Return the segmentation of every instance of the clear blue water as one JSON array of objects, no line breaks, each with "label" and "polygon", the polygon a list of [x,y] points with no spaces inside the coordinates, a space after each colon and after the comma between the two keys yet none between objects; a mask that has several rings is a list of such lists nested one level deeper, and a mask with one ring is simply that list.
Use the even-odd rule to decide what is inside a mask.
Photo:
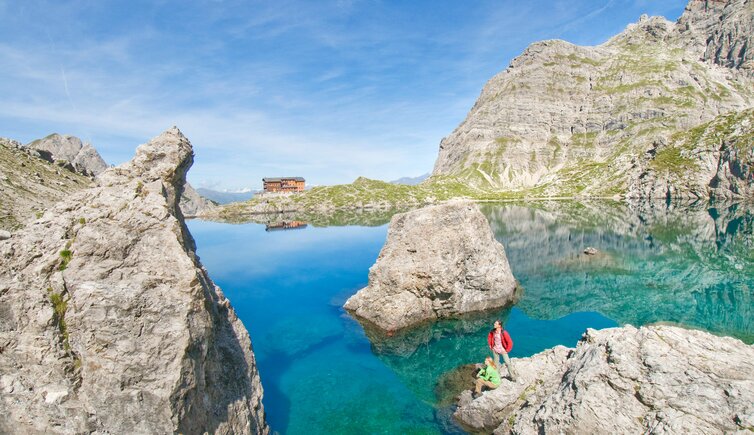
[{"label": "clear blue water", "polygon": [[[384,242],[388,226],[307,227],[303,229],[268,232],[259,224],[236,225],[197,221],[188,222],[202,260],[214,281],[223,288],[251,335],[264,389],[264,406],[273,431],[291,434],[376,433],[458,433],[446,407],[437,405],[435,386],[441,375],[464,363],[480,362],[487,354],[486,333],[495,318],[503,318],[515,342],[512,357],[528,356],[558,344],[574,346],[585,329],[657,322],[675,323],[754,341],[753,299],[754,265],[751,212],[739,206],[631,207],[608,203],[540,203],[525,205],[486,204],[482,207],[497,237],[504,244],[514,273],[525,289],[522,300],[515,308],[425,326],[388,340],[368,334],[340,308],[346,299],[367,283],[368,272]],[[588,245],[599,249],[599,255],[585,256],[583,251]]]}]

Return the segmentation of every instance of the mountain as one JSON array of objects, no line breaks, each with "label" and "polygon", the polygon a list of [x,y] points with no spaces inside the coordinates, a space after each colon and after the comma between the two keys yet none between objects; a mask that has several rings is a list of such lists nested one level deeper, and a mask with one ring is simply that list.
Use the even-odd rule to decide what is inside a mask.
[{"label": "mountain", "polygon": [[519,191],[534,196],[722,197],[751,195],[742,185],[751,184],[751,150],[728,147],[728,139],[708,128],[723,127],[741,139],[751,132],[752,113],[744,110],[754,107],[754,0],[710,1],[692,0],[675,24],[661,17],[643,18],[603,44],[586,48],[556,39],[532,44],[503,71],[490,80],[464,121],[441,142],[432,177],[452,176],[476,188],[491,191]]},{"label": "mountain", "polygon": [[428,178],[431,174],[427,173],[416,177],[403,177],[396,180],[390,181],[391,184],[396,184],[415,185],[419,184]]},{"label": "mountain", "polygon": [[26,145],[28,150],[39,157],[52,163],[56,163],[62,166],[67,166],[71,170],[86,176],[95,176],[104,171],[108,166],[94,147],[88,143],[83,143],[79,138],[68,135],[61,135],[54,133],[41,139],[36,140]]},{"label": "mountain", "polygon": [[246,201],[250,199],[254,196],[255,192],[250,190],[237,192],[221,191],[205,188],[196,188],[197,193],[205,198],[206,198],[219,204],[226,204],[236,202]]}]

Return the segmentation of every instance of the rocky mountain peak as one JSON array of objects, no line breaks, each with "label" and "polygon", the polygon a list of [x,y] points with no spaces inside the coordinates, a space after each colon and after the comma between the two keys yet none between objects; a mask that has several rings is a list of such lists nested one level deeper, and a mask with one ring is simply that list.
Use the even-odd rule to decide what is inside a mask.
[{"label": "rocky mountain peak", "polygon": [[161,182],[164,189],[173,214],[180,213],[179,201],[183,193],[186,182],[186,173],[193,163],[193,149],[189,141],[177,127],[173,126],[148,142],[137,147],[134,157],[130,161],[102,173],[97,179],[100,185],[105,186],[128,183],[130,180],[138,178],[143,183]]},{"label": "rocky mountain peak", "polygon": [[81,139],[74,136],[53,133],[41,139],[36,140],[26,145],[26,149],[32,154],[45,160],[52,163],[56,163],[67,168],[72,171],[87,176],[96,176],[105,170],[108,166],[96,150],[89,143],[82,143]]},{"label": "rocky mountain peak", "polygon": [[651,17],[645,14],[640,17],[638,22],[629,24],[623,32],[610,40],[606,45],[613,45],[617,42],[643,44],[657,42],[661,42],[665,40],[673,30],[674,23],[661,16],[655,16]]},{"label": "rocky mountain peak", "polygon": [[134,177],[138,177],[148,181],[162,180],[173,186],[182,186],[185,182],[186,173],[193,163],[193,151],[190,142],[177,127],[173,126],[148,142],[139,146],[132,160],[120,166],[118,173],[128,172]]},{"label": "rocky mountain peak", "polygon": [[[754,28],[753,0],[737,0],[725,2],[692,2],[677,23],[658,17],[645,16],[605,43],[592,47],[554,40],[533,43],[504,70],[489,80],[464,121],[441,142],[433,176],[451,176],[472,187],[487,190],[517,191],[538,196],[600,196],[633,195],[633,179],[654,179],[657,171],[683,171],[696,165],[696,161],[726,161],[725,150],[715,149],[709,156],[676,158],[679,150],[667,150],[657,154],[674,134],[687,131],[733,111],[741,111],[754,106],[754,83],[751,65]],[[659,195],[661,190],[649,189],[653,195]]]}]

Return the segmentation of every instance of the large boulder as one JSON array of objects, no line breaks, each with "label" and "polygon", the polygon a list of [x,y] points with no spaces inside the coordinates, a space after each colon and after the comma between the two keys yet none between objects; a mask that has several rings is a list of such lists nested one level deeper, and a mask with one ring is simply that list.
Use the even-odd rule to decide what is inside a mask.
[{"label": "large boulder", "polygon": [[484,393],[474,400],[469,390],[462,394],[454,417],[469,431],[524,434],[555,433],[729,433],[754,429],[754,347],[734,338],[714,336],[705,332],[668,326],[651,326],[639,328],[627,326],[596,331],[589,328],[574,350],[559,346],[528,358],[513,359],[519,377],[515,383],[504,378],[500,387]]},{"label": "large boulder", "polygon": [[262,389],[248,333],[219,288],[215,286],[195,254],[194,243],[177,206],[193,156],[190,142],[174,127],[138,148],[132,161],[106,171],[97,178],[97,186],[72,194],[24,229],[14,233],[11,240],[0,242],[0,391],[0,433],[268,433],[262,405]]},{"label": "large boulder", "polygon": [[364,319],[385,331],[393,331],[426,321],[507,306],[515,301],[517,283],[512,274],[502,245],[495,238],[486,219],[476,204],[466,201],[454,201],[446,204],[434,206],[396,215],[391,219],[386,242],[374,266],[369,271],[369,285],[347,300],[345,307],[358,318]]}]

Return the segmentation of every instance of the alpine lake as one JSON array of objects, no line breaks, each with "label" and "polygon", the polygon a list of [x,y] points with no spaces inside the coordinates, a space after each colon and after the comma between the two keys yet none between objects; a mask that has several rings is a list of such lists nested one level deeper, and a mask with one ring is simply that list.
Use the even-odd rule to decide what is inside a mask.
[{"label": "alpine lake", "polygon": [[[464,433],[453,421],[453,394],[444,388],[448,374],[460,365],[481,362],[489,353],[485,337],[495,319],[502,319],[515,342],[511,357],[526,357],[556,345],[575,346],[586,328],[600,329],[628,324],[636,326],[657,323],[674,324],[738,338],[749,344],[754,343],[754,207],[728,203],[627,203],[606,201],[540,201],[521,203],[480,203],[498,240],[503,244],[514,275],[523,288],[520,301],[513,308],[425,325],[389,338],[366,330],[342,309],[343,302],[368,282],[368,272],[383,246],[391,213],[342,213],[324,218],[267,216],[267,223],[223,223],[192,220],[187,224],[197,243],[197,252],[213,279],[223,290],[250,333],[264,390],[263,404],[273,434],[427,434]],[[588,246],[597,250],[593,256],[583,253]]]}]

